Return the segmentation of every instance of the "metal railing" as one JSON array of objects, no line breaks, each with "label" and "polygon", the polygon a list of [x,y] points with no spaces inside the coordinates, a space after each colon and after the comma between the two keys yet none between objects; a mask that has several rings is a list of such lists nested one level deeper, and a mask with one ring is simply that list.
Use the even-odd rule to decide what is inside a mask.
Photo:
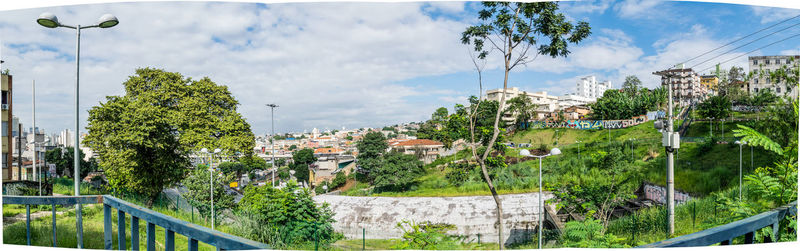
[{"label": "metal railing", "polygon": [[797,200],[787,205],[744,219],[713,228],[645,245],[636,248],[686,247],[699,246],[707,246],[719,243],[721,245],[730,245],[734,238],[744,235],[744,244],[753,244],[756,231],[766,227],[772,227],[772,236],[769,241],[774,242],[778,240],[780,226],[780,221],[784,219],[786,215],[797,215]]},{"label": "metal railing", "polygon": [[[118,250],[124,250],[128,248],[135,250],[139,250],[139,219],[146,221],[146,246],[148,251],[155,250],[156,225],[165,228],[165,250],[170,251],[175,250],[175,233],[186,236],[188,240],[188,250],[195,251],[199,249],[199,242],[203,242],[216,247],[219,250],[269,249],[269,245],[228,234],[168,216],[109,195],[100,195],[96,196],[3,196],[3,204],[15,204],[26,205],[27,244],[31,246],[30,213],[30,205],[53,205],[52,221],[53,227],[53,246],[57,246],[56,219],[55,205],[96,204],[103,204],[104,240],[104,248],[109,250],[113,248],[112,208],[117,209],[117,226]],[[77,222],[78,248],[83,248],[82,237],[83,233],[82,218],[79,210],[76,214]],[[126,242],[126,213],[130,215],[130,246]]]}]

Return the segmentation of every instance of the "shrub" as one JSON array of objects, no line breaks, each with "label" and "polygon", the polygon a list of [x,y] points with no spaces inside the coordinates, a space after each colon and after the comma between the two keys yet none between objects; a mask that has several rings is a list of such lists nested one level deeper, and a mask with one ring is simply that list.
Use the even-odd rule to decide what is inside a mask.
[{"label": "shrub", "polygon": [[397,224],[397,228],[403,231],[402,242],[391,248],[398,249],[452,249],[458,246],[462,239],[457,236],[449,235],[448,236],[447,231],[455,229],[455,226],[450,224],[425,222],[418,224],[412,221],[403,220]]},{"label": "shrub", "polygon": [[466,163],[458,163],[451,166],[451,170],[446,173],[445,177],[450,184],[454,186],[461,186],[465,182],[470,180],[470,172],[473,166]]}]

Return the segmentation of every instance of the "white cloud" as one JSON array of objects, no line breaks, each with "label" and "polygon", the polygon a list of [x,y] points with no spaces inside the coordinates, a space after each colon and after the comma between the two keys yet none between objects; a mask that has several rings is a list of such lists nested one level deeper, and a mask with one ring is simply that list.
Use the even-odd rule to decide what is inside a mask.
[{"label": "white cloud", "polygon": [[631,18],[646,17],[651,14],[655,12],[654,8],[661,3],[661,1],[655,0],[625,0],[627,1],[622,1],[615,4],[614,8],[622,18]]},{"label": "white cloud", "polygon": [[281,107],[275,111],[276,129],[283,131],[316,127],[373,126],[422,119],[431,105],[424,102],[408,102],[408,98],[421,93],[413,88],[393,83],[406,79],[471,70],[471,64],[458,37],[466,24],[446,19],[433,19],[423,13],[422,3],[330,3],[261,5],[232,3],[184,3],[166,2],[89,5],[77,7],[61,7],[2,12],[0,23],[4,68],[10,68],[15,80],[14,104],[16,113],[26,126],[30,126],[30,88],[25,88],[32,79],[37,79],[37,125],[53,131],[71,127],[74,81],[74,33],[66,29],[45,29],[33,21],[43,11],[55,12],[65,24],[90,24],[103,13],[114,13],[120,20],[120,25],[110,29],[91,29],[82,31],[81,64],[81,113],[82,126],[86,125],[87,110],[110,95],[122,95],[122,83],[140,67],[155,67],[197,78],[208,76],[217,83],[227,85],[241,104],[239,110],[251,124],[255,133],[262,133],[270,122],[264,103],[278,103]]},{"label": "white cloud", "polygon": [[568,12],[572,14],[602,13],[611,6],[612,0],[606,0],[588,1],[582,0],[580,1],[574,1],[564,2],[558,3],[564,5],[563,9]]},{"label": "white cloud", "polygon": [[427,2],[426,10],[427,9],[433,9],[441,11],[445,13],[459,13],[464,11],[465,6],[465,2],[449,1],[433,1],[431,2]]},{"label": "white cloud", "polygon": [[787,19],[800,15],[800,10],[796,9],[780,8],[768,7],[756,6],[752,6],[752,8],[754,15],[760,17],[762,24],[770,23]]}]

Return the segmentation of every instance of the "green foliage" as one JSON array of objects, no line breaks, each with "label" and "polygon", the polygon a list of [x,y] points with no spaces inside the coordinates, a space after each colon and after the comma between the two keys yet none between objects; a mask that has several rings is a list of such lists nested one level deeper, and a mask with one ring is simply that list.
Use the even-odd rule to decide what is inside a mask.
[{"label": "green foliage", "polygon": [[317,206],[313,200],[308,190],[299,188],[294,182],[289,182],[285,188],[278,189],[267,186],[258,187],[250,186],[245,189],[244,196],[238,206],[242,212],[247,214],[253,223],[246,225],[255,229],[247,231],[251,234],[247,238],[273,245],[278,248],[313,241],[315,236],[324,244],[332,242],[342,237],[335,233],[331,225],[334,213],[330,209],[327,203]]},{"label": "green foliage", "polygon": [[371,181],[375,179],[375,173],[380,167],[382,160],[382,156],[388,147],[386,140],[382,133],[376,132],[369,132],[357,143],[359,172],[366,174],[366,180]]},{"label": "green foliage", "polygon": [[627,75],[622,86],[622,90],[630,95],[636,95],[634,94],[638,93],[638,90],[642,88],[642,84],[640,79],[634,75],[629,75],[628,77]]},{"label": "green foliage", "polygon": [[459,245],[461,240],[462,239],[452,235],[448,235],[446,231],[454,230],[456,229],[454,225],[449,224],[425,222],[418,224],[412,221],[404,220],[399,222],[396,227],[403,231],[402,242],[392,247],[394,249],[417,249],[428,250],[451,249]]},{"label": "green foliage", "polygon": [[445,177],[450,184],[454,186],[460,186],[466,182],[470,180],[470,176],[471,170],[475,169],[475,166],[467,163],[462,162],[460,163],[450,165],[450,171],[446,173]]},{"label": "green foliage", "polygon": [[767,150],[771,151],[779,155],[783,155],[783,150],[780,145],[776,143],[769,138],[749,127],[741,125],[737,125],[738,129],[733,129],[735,137],[742,137],[739,141],[743,141],[752,146],[762,147]]},{"label": "green foliage", "polygon": [[566,223],[560,240],[563,247],[584,248],[625,248],[630,247],[624,243],[624,238],[620,238],[610,233],[606,233],[602,221],[588,218],[583,221],[571,221]]},{"label": "green foliage", "polygon": [[382,157],[380,167],[371,172],[371,176],[374,177],[373,184],[376,188],[377,191],[402,191],[408,189],[415,179],[424,173],[423,167],[423,163],[416,158],[416,156],[404,154],[397,152],[390,152]]},{"label": "green foliage", "polygon": [[[199,165],[181,182],[189,191],[184,195],[194,207],[203,215],[211,216],[211,173],[206,165]],[[234,204],[234,200],[232,196],[226,193],[225,188],[230,183],[235,180],[232,173],[222,176],[219,172],[215,172],[213,183],[213,187],[214,209],[218,212],[222,209],[232,208]]]},{"label": "green foliage", "polygon": [[528,125],[527,122],[536,117],[537,115],[536,109],[538,108],[538,105],[533,103],[531,99],[527,94],[523,92],[523,95],[518,96],[511,99],[507,101],[507,107],[504,113],[513,114],[516,116],[515,121],[518,129],[527,129]]},{"label": "green foliage", "polygon": [[[56,173],[60,175],[62,174],[69,173],[68,177],[73,178],[74,160],[74,147],[66,147],[64,148],[55,148],[45,152],[45,159],[47,163],[56,165]],[[94,158],[90,158],[89,161],[84,160],[85,155],[82,150],[79,150],[79,159],[80,163],[81,179],[85,178],[89,173],[97,170],[98,166],[97,162]]]},{"label": "green foliage", "polygon": [[731,111],[731,102],[727,97],[723,96],[714,96],[707,99],[698,105],[698,113],[701,117],[706,118],[711,118],[716,119],[727,118]]},{"label": "green foliage", "polygon": [[111,186],[120,190],[135,191],[149,195],[152,199],[165,188],[176,184],[184,177],[189,165],[188,154],[201,148],[221,148],[224,154],[232,154],[237,152],[250,153],[254,145],[254,137],[249,125],[236,110],[238,103],[225,86],[216,84],[206,77],[196,81],[185,77],[178,73],[149,68],[136,69],[136,74],[123,83],[125,90],[125,96],[108,96],[106,102],[89,109],[88,128],[89,133],[84,142],[99,154],[99,164],[103,168]]},{"label": "green foliage", "polygon": [[606,90],[602,97],[598,99],[595,103],[589,105],[592,109],[591,117],[595,119],[615,120],[622,119],[629,119],[632,117],[646,114],[647,111],[652,111],[663,105],[666,101],[667,97],[667,93],[665,88],[662,87],[651,90],[644,88],[638,89],[636,93],[621,92],[617,90]]},{"label": "green foliage", "polygon": [[341,171],[336,174],[329,187],[330,190],[335,189],[340,187],[346,184],[347,180],[347,178],[344,172],[345,171]]}]

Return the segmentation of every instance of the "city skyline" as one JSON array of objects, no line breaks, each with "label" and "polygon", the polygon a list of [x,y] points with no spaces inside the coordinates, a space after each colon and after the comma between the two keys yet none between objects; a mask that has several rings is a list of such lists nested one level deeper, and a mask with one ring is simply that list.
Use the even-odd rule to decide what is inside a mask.
[{"label": "city skyline", "polygon": [[[37,81],[37,127],[53,133],[73,126],[74,34],[65,30],[49,30],[35,23],[36,16],[46,11],[56,14],[62,22],[70,24],[90,24],[103,13],[114,13],[120,20],[120,26],[104,31],[88,30],[82,34],[81,105],[81,132],[86,125],[87,110],[105,100],[105,96],[124,94],[121,83],[139,67],[157,67],[197,79],[207,76],[217,83],[227,85],[240,104],[239,110],[258,136],[269,132],[269,111],[263,104],[274,103],[281,105],[275,112],[275,133],[310,131],[313,127],[330,129],[372,127],[427,120],[437,107],[452,108],[455,103],[466,103],[466,97],[479,93],[467,46],[460,44],[460,33],[475,20],[479,2],[387,3],[293,3],[289,4],[174,2],[170,3],[120,3],[51,7],[2,11],[0,18],[0,47],[4,64],[14,77],[14,114],[26,128],[31,125],[31,81]],[[546,91],[554,96],[572,93],[579,78],[594,75],[619,87],[626,75],[637,75],[648,88],[659,84],[657,76],[651,74],[745,35],[799,14],[800,10],[708,3],[644,1],[591,1],[587,2],[561,2],[560,7],[570,20],[589,21],[593,34],[584,42],[571,48],[572,53],[565,59],[552,59],[544,56],[512,73],[509,85],[532,91]],[[796,33],[795,27],[698,66],[699,70]],[[502,88],[502,75],[496,55],[490,55],[484,78],[484,90]],[[800,47],[794,38],[755,52],[750,55],[773,55],[800,54]],[[733,64],[747,68],[747,57],[740,57],[722,66],[725,70]],[[800,20],[784,23],[787,27]]]}]

